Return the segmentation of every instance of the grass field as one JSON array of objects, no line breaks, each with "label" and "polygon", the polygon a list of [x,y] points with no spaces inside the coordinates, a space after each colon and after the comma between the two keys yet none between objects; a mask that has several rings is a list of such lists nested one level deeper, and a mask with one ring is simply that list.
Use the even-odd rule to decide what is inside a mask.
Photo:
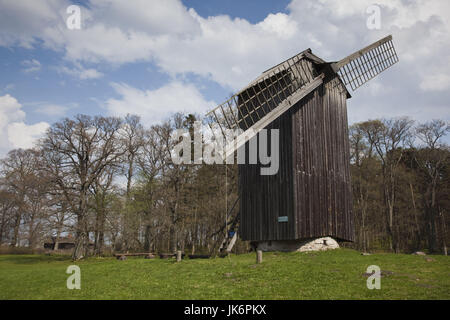
[{"label": "grass field", "polygon": [[[178,264],[173,260],[133,258],[123,261],[119,261],[113,258],[91,258],[85,261],[73,263],[65,256],[33,255],[0,255],[0,299],[450,299],[450,258],[445,256],[420,256],[401,254],[375,254],[363,257],[357,250],[339,249],[333,251],[310,253],[264,253],[263,264],[255,265],[255,253],[207,260],[184,260]],[[379,265],[382,271],[381,290],[367,290],[365,273],[368,265]],[[77,264],[81,270],[81,290],[69,290],[66,286],[67,276],[66,269],[70,264]]]}]

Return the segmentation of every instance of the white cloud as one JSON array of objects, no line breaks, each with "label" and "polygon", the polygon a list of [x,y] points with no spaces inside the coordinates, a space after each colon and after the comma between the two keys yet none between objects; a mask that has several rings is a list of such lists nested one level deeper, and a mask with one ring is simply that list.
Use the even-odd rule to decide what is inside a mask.
[{"label": "white cloud", "polygon": [[80,65],[74,68],[70,68],[66,66],[62,66],[55,69],[60,73],[67,74],[71,76],[76,77],[82,80],[91,79],[95,79],[103,77],[103,73],[100,72],[95,69],[91,68],[86,69]]},{"label": "white cloud", "polygon": [[269,14],[259,25],[263,30],[267,32],[275,35],[281,39],[289,39],[293,37],[298,30],[298,26],[297,22],[291,19],[288,15],[281,13],[275,14]]},{"label": "white cloud", "polygon": [[39,37],[44,29],[55,27],[64,22],[65,10],[70,2],[63,0],[36,0],[32,1],[20,0],[15,1],[5,0],[0,0],[0,44],[5,46],[18,45],[27,48],[31,48],[36,44]]},{"label": "white cloud", "polygon": [[381,7],[381,30],[367,30],[366,25],[366,8],[374,3],[372,0],[335,1],[331,0],[309,1],[294,0],[289,4],[290,15],[299,25],[300,29],[310,32],[314,40],[320,41],[320,45],[308,45],[316,54],[329,61],[338,60],[372,42],[389,34],[393,35],[395,46],[400,62],[359,89],[348,102],[349,122],[362,121],[379,117],[410,116],[416,120],[423,121],[437,117],[450,120],[449,104],[450,94],[448,90],[448,77],[450,73],[450,57],[448,53],[450,46],[450,2],[435,0],[428,1],[418,0],[407,1],[395,0],[380,0],[376,2]]},{"label": "white cloud", "polygon": [[[418,89],[430,70],[435,70],[437,66],[444,66],[446,75],[450,73],[450,57],[446,54],[450,45],[450,2],[433,0],[414,0],[410,1],[392,0],[381,0],[377,2],[381,9],[382,30],[376,31],[366,29],[366,8],[373,4],[373,0],[358,0],[336,1],[332,0],[308,1],[292,0],[288,7],[289,14],[278,13],[269,15],[261,22],[253,24],[244,19],[231,19],[227,16],[200,17],[193,9],[186,8],[179,0],[153,1],[136,0],[132,1],[91,0],[86,7],[82,7],[82,30],[69,30],[64,23],[67,16],[65,12],[67,1],[61,2],[54,0],[36,0],[29,6],[28,1],[17,0],[12,3],[0,0],[3,13],[0,18],[11,23],[0,22],[4,30],[0,34],[0,44],[20,44],[31,47],[37,38],[42,39],[46,47],[65,52],[65,58],[73,62],[106,62],[120,64],[141,61],[155,61],[163,71],[173,75],[191,72],[211,79],[228,88],[239,89],[263,70],[308,47],[326,59],[338,59],[389,33],[393,33],[399,54],[406,70],[415,72],[417,80],[415,84]],[[78,77],[93,78],[101,76],[93,69],[88,69],[83,73],[76,69],[68,69],[67,73],[79,73]],[[13,20],[14,15],[20,17]]]},{"label": "white cloud", "polygon": [[25,113],[21,109],[21,104],[13,97],[8,94],[0,97],[0,129],[4,128],[11,122],[22,120],[25,116]]},{"label": "white cloud", "polygon": [[30,59],[32,60],[25,60],[20,63],[25,67],[23,70],[23,72],[27,73],[36,72],[40,70],[41,68],[41,64],[38,60],[34,59]]},{"label": "white cloud", "polygon": [[180,1],[140,0],[128,1],[106,0],[90,0],[90,6],[93,13],[92,22],[98,18],[97,14],[101,13],[101,20],[108,26],[126,26],[126,29],[145,32],[150,35],[175,34],[185,35],[195,33],[199,31],[198,25]]},{"label": "white cloud", "polygon": [[[62,52],[66,60],[79,66],[83,64],[107,63],[114,65],[144,61],[154,62],[163,71],[175,78],[181,74],[192,73],[211,79],[227,89],[238,90],[262,71],[309,47],[317,54],[328,61],[337,60],[388,34],[393,34],[400,63],[381,75],[368,92],[362,87],[349,104],[359,103],[358,117],[372,116],[376,110],[394,109],[406,115],[412,110],[426,109],[433,113],[432,109],[439,110],[450,98],[448,91],[450,70],[450,2],[438,0],[379,0],[375,2],[381,7],[381,30],[368,30],[366,26],[367,15],[366,8],[373,4],[373,0],[349,0],[345,1],[325,0],[292,0],[288,7],[288,13],[269,14],[263,21],[253,24],[244,19],[221,15],[201,18],[193,9],[188,9],[179,0],[153,1],[136,0],[132,1],[92,0],[82,10],[82,30],[68,30],[65,25],[67,1],[47,0],[26,1],[22,0],[8,1],[0,0],[0,45],[33,47],[39,38],[45,47]],[[93,78],[100,76],[92,69],[83,75],[80,68],[64,70],[78,77]],[[125,93],[122,100],[131,99],[132,88],[122,85],[116,85],[116,91]],[[133,96],[144,98],[151,95],[146,91],[136,91]],[[357,97],[367,93],[366,98]]]},{"label": "white cloud", "polygon": [[28,125],[23,122],[15,122],[8,125],[8,139],[13,148],[21,148],[25,149],[33,147],[37,139],[41,138],[43,134],[48,128],[49,124],[45,122],[40,122],[36,124],[32,125]]},{"label": "white cloud", "polygon": [[[105,62],[119,64],[141,61],[155,61],[162,70],[172,75],[192,72],[212,79],[222,85],[237,89],[258,75],[263,68],[267,68],[289,55],[295,54],[299,47],[298,41],[294,41],[298,31],[296,22],[288,15],[280,13],[270,15],[263,21],[254,25],[243,19],[231,19],[227,16],[221,16],[202,18],[192,9],[187,9],[179,0],[153,1],[136,0],[124,2],[105,0],[90,0],[88,8],[83,7],[81,11],[82,21],[82,30],[69,30],[64,23],[66,2],[62,2],[59,6],[52,0],[37,0],[32,6],[41,6],[34,17],[28,9],[24,11],[17,9],[25,0],[16,0],[19,4],[14,5],[0,3],[5,18],[11,14],[18,16],[15,20],[19,21],[24,20],[24,26],[8,27],[5,31],[0,33],[0,45],[23,45],[29,47],[35,44],[34,39],[42,39],[45,47],[64,52],[66,60],[76,63],[92,63]],[[14,21],[10,21],[14,25],[18,25]]]},{"label": "white cloud", "polygon": [[154,90],[140,90],[123,83],[112,83],[113,88],[122,97],[119,99],[110,99],[106,101],[105,106],[109,114],[119,116],[125,116],[127,113],[140,115],[144,124],[148,125],[160,122],[166,118],[169,114],[178,112],[203,113],[217,104],[213,101],[205,101],[201,93],[192,84],[184,84],[178,81],[174,81],[162,87]]},{"label": "white cloud", "polygon": [[44,32],[47,47],[57,50],[64,50],[66,59],[75,62],[91,62],[95,63],[104,61],[116,64],[120,64],[146,60],[149,61],[152,57],[152,50],[154,39],[145,33],[132,30],[122,29],[116,26],[107,26],[101,23],[96,24],[79,30],[69,30],[64,28],[56,29],[46,29]]},{"label": "white cloud", "polygon": [[[0,45],[17,44],[31,47],[39,37],[47,47],[64,51],[67,59],[74,61],[100,62],[105,61],[118,64],[155,59],[164,70],[170,73],[193,72],[204,76],[209,74],[218,83],[232,87],[247,81],[272,64],[309,46],[331,59],[336,59],[388,33],[394,32],[399,51],[405,60],[415,60],[438,55],[449,46],[450,3],[446,1],[432,0],[403,1],[399,0],[381,0],[376,3],[381,7],[382,28],[379,32],[366,29],[366,8],[372,4],[373,0],[358,0],[336,1],[332,0],[308,1],[292,0],[288,7],[290,14],[270,14],[262,21],[254,25],[243,19],[231,19],[227,16],[200,17],[193,9],[185,8],[180,0],[152,1],[136,0],[132,1],[92,0],[81,11],[83,24],[81,30],[69,30],[65,25],[67,1],[47,0],[35,0],[31,5],[25,0],[8,1],[0,0],[1,11],[0,16]],[[428,60],[431,64],[449,60],[448,55],[441,55],[440,61]],[[242,69],[242,75],[231,70]]]},{"label": "white cloud", "polygon": [[59,105],[51,104],[44,104],[46,105],[41,105],[36,108],[36,112],[52,117],[60,117],[65,115],[67,110],[68,110],[68,107]]},{"label": "white cloud", "polygon": [[227,16],[220,16],[204,18],[194,15],[201,28],[201,35],[179,39],[168,37],[156,42],[153,50],[157,64],[165,71],[173,75],[191,72],[210,78],[223,86],[237,90],[257,76],[264,70],[299,51],[299,44],[296,39],[299,34],[296,24],[290,17],[284,14],[268,15],[265,20],[257,24],[251,24],[246,20],[237,18],[233,19]]},{"label": "white cloud", "polygon": [[420,88],[425,91],[442,91],[450,89],[450,76],[449,74],[445,74],[439,73],[441,74],[433,74],[427,75],[425,76],[420,84]]},{"label": "white cloud", "polygon": [[41,122],[32,125],[28,125],[24,122],[26,115],[22,109],[22,105],[13,97],[8,94],[0,97],[0,156],[5,154],[10,148],[31,148],[36,139],[42,136],[45,131],[49,126],[46,122]]}]

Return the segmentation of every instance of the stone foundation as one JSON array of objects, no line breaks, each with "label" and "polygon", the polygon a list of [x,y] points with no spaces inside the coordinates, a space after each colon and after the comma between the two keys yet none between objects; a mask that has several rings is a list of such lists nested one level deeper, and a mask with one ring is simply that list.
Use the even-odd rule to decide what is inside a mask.
[{"label": "stone foundation", "polygon": [[264,241],[256,243],[256,249],[264,251],[276,251],[291,252],[295,251],[300,252],[317,251],[321,251],[340,248],[338,242],[330,237],[324,237],[320,238],[304,240],[297,240],[275,241]]}]

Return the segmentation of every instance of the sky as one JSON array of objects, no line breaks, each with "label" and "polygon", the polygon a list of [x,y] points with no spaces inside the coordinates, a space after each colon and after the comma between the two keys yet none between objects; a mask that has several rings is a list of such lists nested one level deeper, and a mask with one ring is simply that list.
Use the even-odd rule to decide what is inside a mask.
[{"label": "sky", "polygon": [[[225,100],[268,68],[308,48],[315,54],[327,61],[336,61],[387,35],[392,34],[399,59],[398,63],[354,92],[348,102],[349,124],[370,119],[407,116],[419,122],[435,119],[450,121],[450,2],[446,0],[285,0],[279,1],[257,0],[129,0],[125,1],[105,0],[70,1],[64,0],[0,0],[0,158],[13,148],[30,148],[52,123],[77,114],[123,116],[129,113],[140,115],[145,126],[159,123],[176,111],[203,114]],[[74,13],[66,8],[76,4],[80,9],[80,29],[68,28],[67,21]],[[367,9],[373,5],[379,7],[379,29],[368,28],[367,22],[373,12]]]}]

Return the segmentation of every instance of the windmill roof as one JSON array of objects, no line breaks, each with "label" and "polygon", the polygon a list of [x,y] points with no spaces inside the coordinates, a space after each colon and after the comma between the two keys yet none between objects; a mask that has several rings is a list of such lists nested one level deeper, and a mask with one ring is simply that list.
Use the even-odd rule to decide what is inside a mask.
[{"label": "windmill roof", "polygon": [[[252,81],[245,87],[236,94],[239,94],[243,92],[257,84],[270,77],[275,73],[279,67],[285,64],[288,64],[288,61],[294,58],[301,59],[308,59],[313,63],[317,65],[329,65],[333,62],[328,62],[317,56],[317,55],[313,54],[310,48],[309,48],[291,57],[264,71],[262,74]],[[342,84],[347,92],[347,97],[350,99],[351,95],[338,75],[339,80]],[[329,67],[330,71],[337,75],[337,73]]]}]

